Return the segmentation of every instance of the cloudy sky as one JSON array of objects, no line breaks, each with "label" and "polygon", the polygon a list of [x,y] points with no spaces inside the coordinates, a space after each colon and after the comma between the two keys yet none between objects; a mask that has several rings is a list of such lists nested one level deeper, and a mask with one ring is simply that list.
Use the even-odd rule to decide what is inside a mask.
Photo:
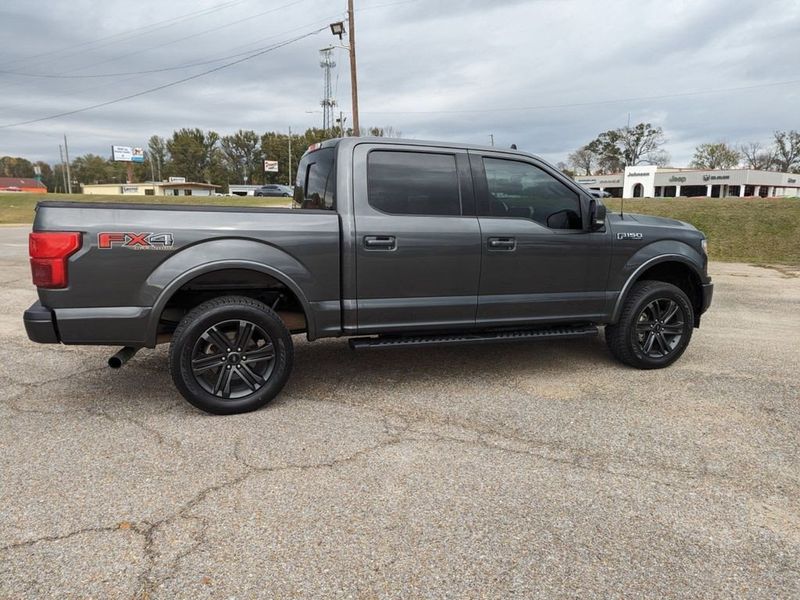
[{"label": "cloudy sky", "polygon": [[[697,144],[708,141],[768,141],[774,129],[800,129],[800,2],[795,0],[356,0],[361,125],[392,126],[406,137],[453,140],[487,144],[492,133],[497,145],[515,144],[555,162],[602,131],[646,120],[663,127],[674,166],[685,166]],[[322,71],[317,50],[335,41],[329,31],[312,32],[344,17],[345,0],[70,0],[3,0],[0,6],[0,153],[56,162],[61,135],[67,133],[72,157],[88,152],[108,154],[110,144],[143,145],[151,134],[167,135],[180,126],[213,129],[223,134],[239,129],[296,131],[321,124]],[[340,109],[350,111],[347,52],[338,49],[335,78]],[[112,101],[195,76],[302,36],[306,37],[209,74],[119,102]],[[108,102],[106,106],[34,123],[15,125]]]}]

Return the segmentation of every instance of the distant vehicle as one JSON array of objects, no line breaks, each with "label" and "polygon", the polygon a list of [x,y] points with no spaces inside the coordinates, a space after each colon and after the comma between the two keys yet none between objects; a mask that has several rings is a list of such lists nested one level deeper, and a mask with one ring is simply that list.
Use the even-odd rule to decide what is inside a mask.
[{"label": "distant vehicle", "polygon": [[588,188],[589,193],[596,198],[601,198],[599,199],[611,197],[611,194],[607,191],[596,188]]},{"label": "distant vehicle", "polygon": [[254,196],[269,197],[293,197],[293,189],[287,185],[267,184],[254,191]]}]

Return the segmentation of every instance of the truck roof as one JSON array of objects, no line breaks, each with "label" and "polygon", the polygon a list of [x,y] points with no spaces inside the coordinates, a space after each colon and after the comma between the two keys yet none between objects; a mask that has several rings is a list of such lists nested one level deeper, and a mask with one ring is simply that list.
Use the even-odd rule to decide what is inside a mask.
[{"label": "truck roof", "polygon": [[496,152],[521,156],[540,158],[534,154],[515,149],[475,144],[442,141],[401,138],[393,138],[369,136],[356,137],[334,138],[326,140],[320,143],[319,147],[336,147],[343,143],[349,146],[354,146],[361,143],[402,145],[411,146],[431,146],[467,150],[475,150]]}]

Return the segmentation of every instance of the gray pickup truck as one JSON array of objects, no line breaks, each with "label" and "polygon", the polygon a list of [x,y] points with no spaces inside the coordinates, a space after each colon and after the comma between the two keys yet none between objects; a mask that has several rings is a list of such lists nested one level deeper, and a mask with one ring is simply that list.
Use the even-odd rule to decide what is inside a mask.
[{"label": "gray pickup truck", "polygon": [[179,391],[195,406],[210,413],[227,414],[258,409],[278,394],[287,380],[293,363],[292,334],[304,333],[309,340],[346,335],[355,349],[568,338],[596,335],[602,325],[610,352],[624,364],[645,369],[666,367],[682,355],[712,298],[704,235],[687,223],[652,216],[607,214],[601,201],[544,161],[524,152],[446,143],[348,137],[312,146],[299,163],[293,209],[60,202],[40,202],[30,238],[31,268],[40,299],[23,314],[28,337],[35,342],[125,346],[108,361],[117,368],[139,349],[170,341],[170,372]]}]

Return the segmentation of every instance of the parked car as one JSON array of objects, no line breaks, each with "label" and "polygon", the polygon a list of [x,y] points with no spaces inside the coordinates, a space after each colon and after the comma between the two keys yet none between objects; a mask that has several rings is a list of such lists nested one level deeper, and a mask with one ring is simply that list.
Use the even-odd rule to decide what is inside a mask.
[{"label": "parked car", "polygon": [[270,184],[259,187],[254,193],[255,196],[270,197],[292,197],[293,193],[293,189],[290,187],[285,185],[271,184]]},{"label": "parked car", "polygon": [[210,413],[229,414],[257,409],[276,396],[287,381],[294,361],[292,334],[304,333],[309,340],[347,336],[353,349],[383,349],[471,343],[532,341],[595,336],[602,325],[611,354],[625,364],[642,369],[665,368],[682,355],[712,298],[713,286],[708,274],[705,236],[688,223],[652,216],[607,214],[603,203],[545,161],[520,151],[384,138],[345,138],[311,146],[298,165],[295,209],[275,208],[96,203],[40,201],[30,238],[31,268],[40,299],[23,314],[27,334],[34,342],[125,346],[108,363],[118,368],[139,349],[170,341],[169,367],[176,387],[195,406]]},{"label": "parked car", "polygon": [[610,193],[604,190],[597,188],[588,188],[588,190],[593,197],[601,199],[604,198],[613,197]]}]

